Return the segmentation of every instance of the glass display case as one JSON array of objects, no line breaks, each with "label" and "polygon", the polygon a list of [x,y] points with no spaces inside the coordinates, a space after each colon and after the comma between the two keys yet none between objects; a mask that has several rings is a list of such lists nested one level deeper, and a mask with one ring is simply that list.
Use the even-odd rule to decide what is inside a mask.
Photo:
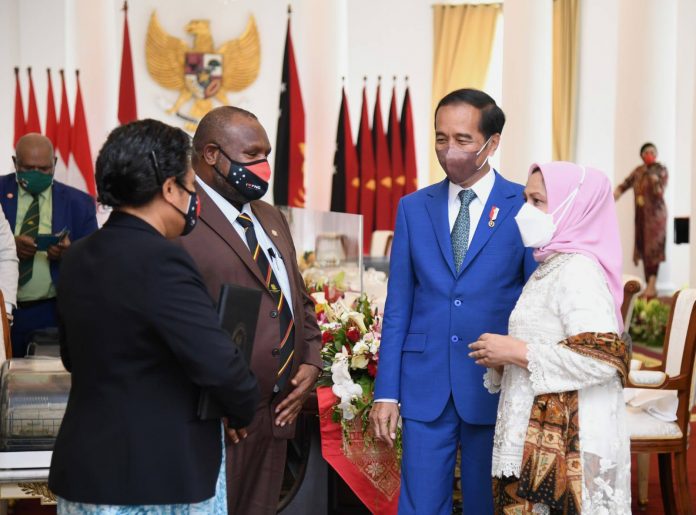
[{"label": "glass display case", "polygon": [[24,451],[41,451],[52,450],[66,407],[71,384],[70,374],[65,370],[59,358],[15,358],[3,363],[0,373],[0,452]]},{"label": "glass display case", "polygon": [[353,214],[317,211],[303,208],[279,207],[289,224],[295,246],[300,268],[310,291],[321,291],[326,287],[338,286],[344,292],[359,294],[363,291],[363,255],[362,216]]}]

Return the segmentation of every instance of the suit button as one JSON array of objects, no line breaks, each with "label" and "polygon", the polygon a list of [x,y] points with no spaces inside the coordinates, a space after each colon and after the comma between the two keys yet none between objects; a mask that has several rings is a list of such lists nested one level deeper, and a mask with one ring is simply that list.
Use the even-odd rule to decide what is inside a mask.
[{"label": "suit button", "polygon": [[460,299],[456,299],[454,300],[454,304],[456,307],[460,307],[462,303]]},{"label": "suit button", "polygon": [[278,312],[277,310],[274,310],[270,311],[270,317],[273,318],[277,318],[278,316]]},{"label": "suit button", "polygon": [[280,352],[280,349],[276,348],[274,348],[271,353],[275,358],[275,356],[279,356]]},{"label": "suit button", "polygon": [[453,335],[451,338],[451,341],[455,343],[459,341],[459,337],[457,335]]}]

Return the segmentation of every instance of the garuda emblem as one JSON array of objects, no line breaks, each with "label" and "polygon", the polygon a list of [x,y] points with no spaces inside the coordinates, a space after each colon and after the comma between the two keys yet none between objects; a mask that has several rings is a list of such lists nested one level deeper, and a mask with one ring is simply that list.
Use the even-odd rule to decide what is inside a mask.
[{"label": "garuda emblem", "polygon": [[[224,105],[228,105],[227,92],[241,91],[254,82],[258,75],[260,64],[260,41],[254,17],[250,16],[245,29],[239,38],[227,41],[215,50],[208,20],[193,20],[186,25],[185,31],[193,37],[193,43],[191,47],[183,40],[167,34],[159,23],[155,12],[152,13],[148,29],[146,44],[146,57],[148,70],[153,79],[162,87],[179,91],[179,95],[175,103],[166,111],[186,120],[185,126],[187,130],[193,131],[202,117],[213,108],[213,99]],[[181,107],[192,101],[191,110],[187,113],[181,113]]]}]

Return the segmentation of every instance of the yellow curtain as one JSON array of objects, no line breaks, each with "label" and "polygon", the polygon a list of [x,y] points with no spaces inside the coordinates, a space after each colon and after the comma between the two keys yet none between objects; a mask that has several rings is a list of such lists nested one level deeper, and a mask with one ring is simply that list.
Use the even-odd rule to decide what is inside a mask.
[{"label": "yellow curtain", "polygon": [[575,147],[576,112],[578,52],[579,14],[579,0],[554,0],[553,5],[553,115],[553,159],[570,161],[574,159]]},{"label": "yellow curtain", "polygon": [[[440,99],[453,90],[467,87],[480,89],[484,87],[494,38],[497,19],[501,10],[501,4],[463,4],[459,5],[433,5],[434,23],[434,58],[432,92],[432,115]],[[442,180],[444,174],[437,160],[434,150],[434,133],[431,129],[431,145],[430,184]]]}]

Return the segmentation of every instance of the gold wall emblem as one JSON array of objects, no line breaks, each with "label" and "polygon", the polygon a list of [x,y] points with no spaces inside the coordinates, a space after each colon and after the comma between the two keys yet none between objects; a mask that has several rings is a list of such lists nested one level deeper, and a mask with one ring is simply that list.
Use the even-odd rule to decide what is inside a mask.
[{"label": "gold wall emblem", "polygon": [[[167,112],[184,118],[186,130],[193,131],[202,117],[213,108],[213,99],[224,105],[228,104],[227,93],[240,91],[248,87],[257,78],[260,66],[260,40],[254,17],[250,15],[245,29],[239,38],[229,40],[215,50],[208,20],[192,20],[185,27],[186,32],[193,37],[193,45],[189,46],[186,41],[167,34],[160,24],[154,11],[148,27],[146,46],[146,58],[148,71],[153,79],[162,87],[179,91],[179,96],[174,104]],[[187,114],[180,112],[182,106],[192,100],[192,106]]]}]

